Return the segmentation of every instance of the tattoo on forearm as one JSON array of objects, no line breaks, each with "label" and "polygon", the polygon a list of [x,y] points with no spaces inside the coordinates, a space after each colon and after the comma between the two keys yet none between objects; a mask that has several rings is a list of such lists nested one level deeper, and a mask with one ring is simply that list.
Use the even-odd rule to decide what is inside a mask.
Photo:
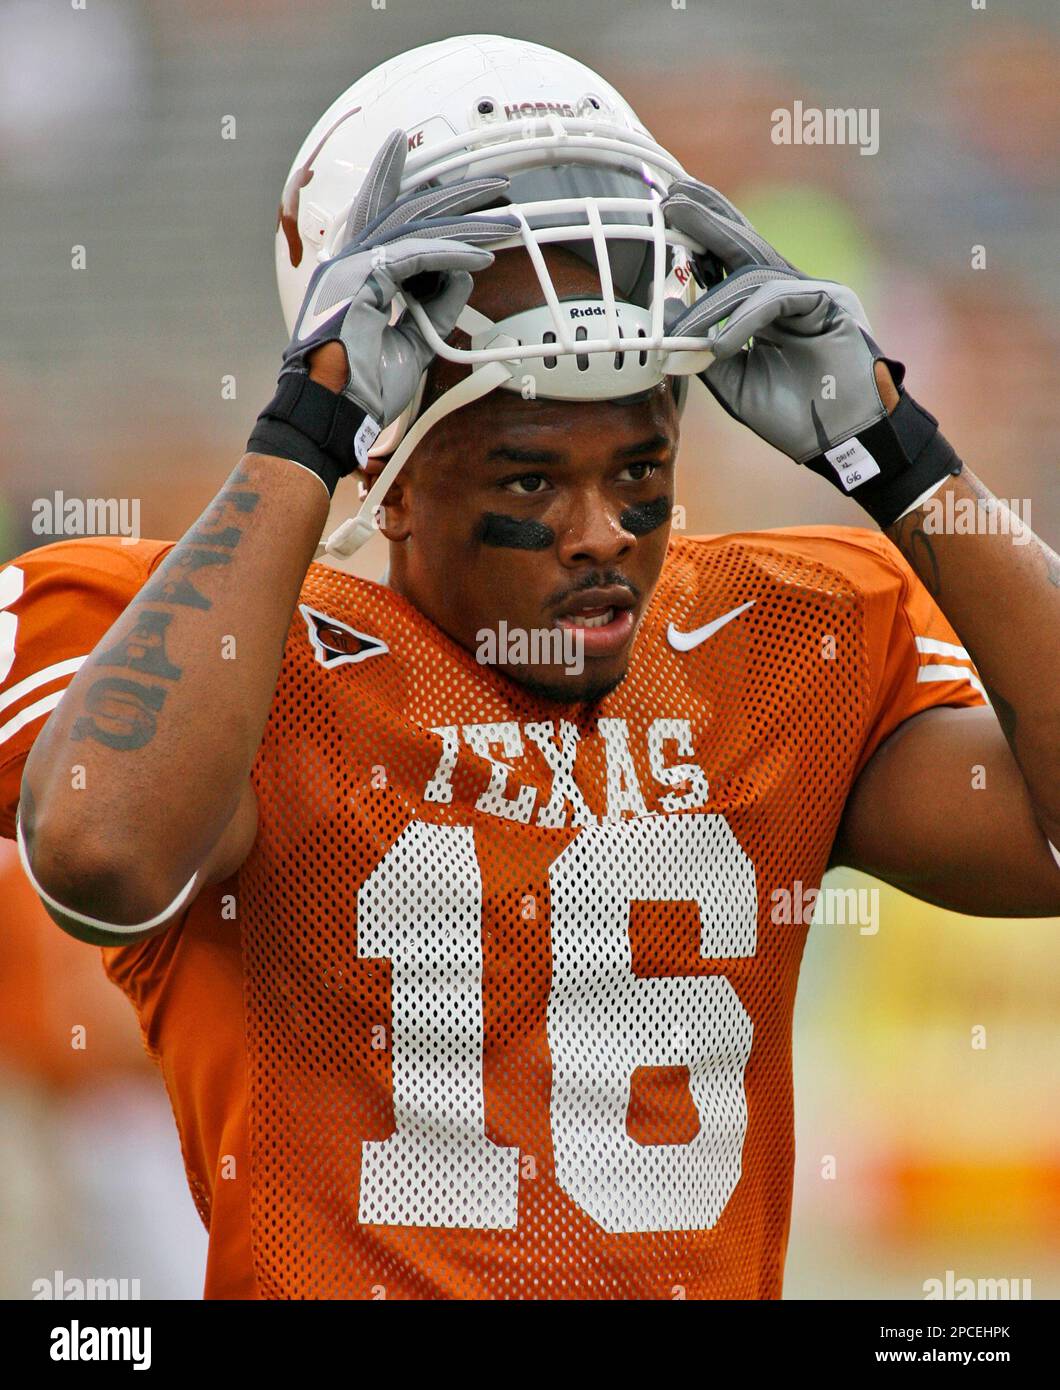
[{"label": "tattoo on forearm", "polygon": [[153,738],[157,728],[156,717],[168,693],[163,689],[116,677],[108,677],[95,682],[88,692],[85,701],[88,714],[76,718],[71,733],[72,740],[80,741],[88,737],[115,750],[128,751],[141,748]]},{"label": "tattoo on forearm", "polygon": [[96,665],[124,667],[134,671],[175,681],[180,679],[181,669],[168,660],[165,648],[165,632],[175,615],[146,608],[138,614],[136,627],[114,647],[108,649],[96,658]]},{"label": "tattoo on forearm", "polygon": [[204,567],[230,564],[230,556],[204,549],[178,547],[165,562],[156,580],[143,591],[141,597],[146,602],[169,603],[208,611],[213,605],[187,578],[187,574],[193,574]]},{"label": "tattoo on forearm", "polygon": [[922,518],[915,512],[900,519],[892,529],[895,543],[910,563],[932,597],[937,598],[941,591],[941,576],[938,562],[931,539],[920,525]]},{"label": "tattoo on forearm", "polygon": [[[192,582],[190,577],[215,566],[227,566],[244,532],[238,522],[253,512],[261,496],[237,486],[251,481],[241,468],[201,519],[166,559],[156,577],[138,595],[133,605],[153,605],[136,611],[136,624],[130,633],[92,659],[91,666],[118,668],[173,682],[179,681],[183,670],[169,659],[166,649],[167,632],[176,614],[164,610],[168,607],[209,611],[213,604]],[[84,697],[85,713],[74,721],[70,737],[76,741],[90,738],[116,751],[142,749],[155,735],[167,688],[107,674],[92,684]]]},{"label": "tattoo on forearm", "polygon": [[189,533],[186,539],[189,544],[202,545],[218,545],[233,550],[242,536],[242,530],[236,525],[229,524],[229,509],[233,509],[239,513],[247,514],[253,510],[260,498],[258,493],[227,489],[220,494],[215,503],[202,518],[194,530]]}]

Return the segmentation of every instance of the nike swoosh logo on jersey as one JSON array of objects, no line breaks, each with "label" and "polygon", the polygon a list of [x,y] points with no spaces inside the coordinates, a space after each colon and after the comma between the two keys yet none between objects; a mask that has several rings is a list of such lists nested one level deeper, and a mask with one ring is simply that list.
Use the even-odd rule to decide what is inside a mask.
[{"label": "nike swoosh logo on jersey", "polygon": [[671,621],[668,627],[667,638],[671,646],[679,651],[686,652],[691,650],[713,635],[725,625],[754,605],[756,601],[752,600],[740,606],[698,628],[689,632],[680,632]]}]

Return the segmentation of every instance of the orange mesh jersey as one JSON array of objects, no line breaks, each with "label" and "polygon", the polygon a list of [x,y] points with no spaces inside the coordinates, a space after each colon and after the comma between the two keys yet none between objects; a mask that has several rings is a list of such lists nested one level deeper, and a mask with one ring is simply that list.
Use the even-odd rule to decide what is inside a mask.
[{"label": "orange mesh jersey", "polygon": [[[592,710],[546,703],[482,664],[387,588],[314,564],[305,581],[253,779],[261,806],[258,840],[238,876],[206,892],[162,937],[103,952],[107,971],[132,1000],[172,1097],[191,1188],[210,1231],[208,1297],[766,1298],[779,1296],[793,1185],[792,1012],[806,922],[775,923],[777,897],[819,885],[851,783],[874,749],[902,720],[932,705],[980,705],[980,683],[949,625],[889,541],[865,530],[806,529],[674,540],[624,682]],[[0,572],[8,666],[0,693],[0,827],[11,833],[25,751],[73,673],[169,546],[76,540],[34,551]],[[744,610],[684,651],[667,634],[696,632],[738,608]]]}]

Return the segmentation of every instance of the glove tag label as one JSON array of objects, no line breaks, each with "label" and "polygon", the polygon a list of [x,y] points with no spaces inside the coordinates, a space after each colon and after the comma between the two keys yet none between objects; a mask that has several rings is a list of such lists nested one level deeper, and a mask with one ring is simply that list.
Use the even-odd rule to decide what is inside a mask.
[{"label": "glove tag label", "polygon": [[863,483],[880,474],[881,470],[877,462],[856,437],[842,444],[824,451],[824,455],[835,471],[843,488],[848,493]]},{"label": "glove tag label", "polygon": [[354,440],[354,450],[358,466],[364,469],[368,460],[368,452],[381,432],[381,428],[371,417],[367,415],[357,431]]}]

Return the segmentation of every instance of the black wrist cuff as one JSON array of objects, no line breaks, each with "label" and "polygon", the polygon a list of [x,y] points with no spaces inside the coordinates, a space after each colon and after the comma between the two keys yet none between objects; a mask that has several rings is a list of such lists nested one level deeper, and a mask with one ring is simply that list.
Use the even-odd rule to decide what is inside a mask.
[{"label": "black wrist cuff", "polygon": [[[831,461],[823,452],[805,465],[854,498],[883,530],[890,525],[922,494],[949,474],[959,474],[964,465],[938,428],[938,421],[903,390],[894,412],[880,420],[837,449],[829,450]],[[858,474],[869,474],[862,481]]]},{"label": "black wrist cuff", "polygon": [[280,377],[276,394],[259,416],[247,445],[247,451],[290,459],[318,474],[332,496],[340,479],[358,466],[357,437],[369,421],[368,434],[377,433],[368,415],[346,396],[331,391],[302,372],[284,372]]}]

